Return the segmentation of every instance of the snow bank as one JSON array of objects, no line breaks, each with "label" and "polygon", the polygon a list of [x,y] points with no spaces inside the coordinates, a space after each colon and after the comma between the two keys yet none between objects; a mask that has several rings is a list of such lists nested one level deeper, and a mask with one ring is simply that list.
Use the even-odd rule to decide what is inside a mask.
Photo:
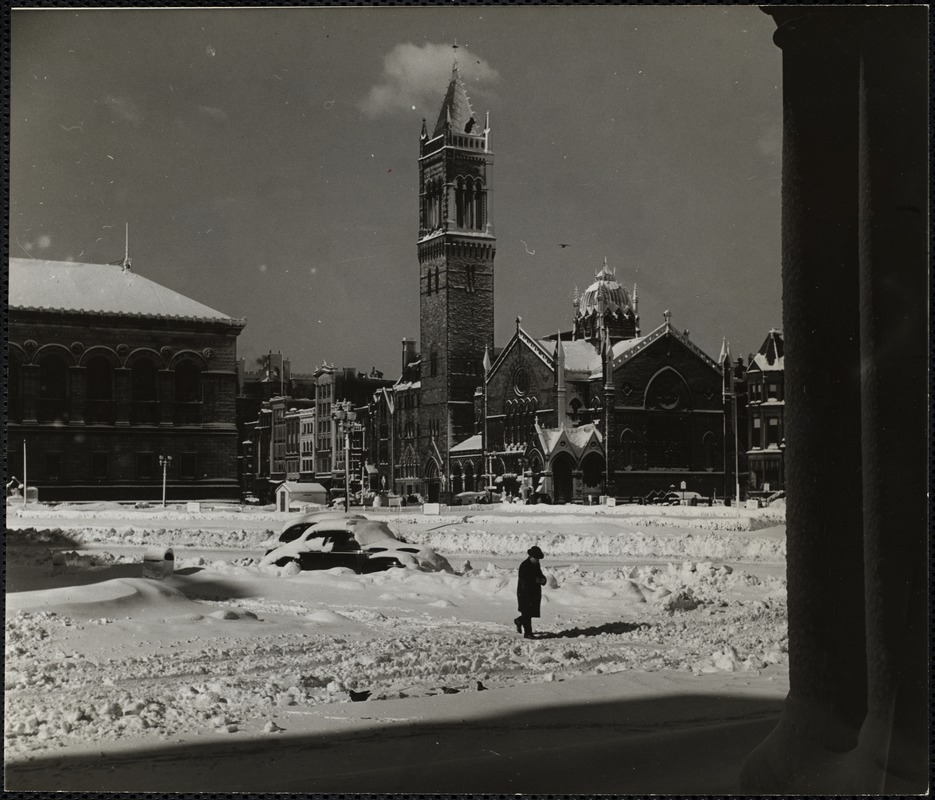
[{"label": "snow bank", "polygon": [[[290,713],[325,704],[350,702],[349,691],[370,691],[369,701],[475,691],[479,680],[489,690],[526,683],[555,682],[622,671],[743,672],[752,682],[786,674],[786,582],[780,577],[757,577],[717,561],[783,561],[785,540],[779,527],[740,531],[696,526],[690,509],[664,509],[671,524],[637,525],[633,517],[600,512],[505,515],[490,512],[469,517],[386,516],[395,531],[422,547],[410,568],[359,576],[345,569],[310,572],[258,566],[257,544],[282,522],[212,528],[190,520],[185,525],[114,517],[114,525],[81,526],[62,515],[63,526],[7,530],[7,575],[26,571],[42,584],[41,590],[7,594],[5,742],[8,760],[91,741],[101,745],[122,739],[179,737],[204,732],[290,732]],[[444,554],[523,555],[532,543],[546,550],[542,616],[535,625],[542,638],[525,641],[514,631],[516,568],[453,569]],[[177,549],[176,573],[164,583],[126,576],[140,557],[79,549],[86,541],[101,545],[172,545],[241,552],[243,557],[187,558]],[[569,561],[612,559],[611,565],[550,567],[549,556]],[[50,550],[67,551],[67,573],[52,576]],[[627,563],[627,559],[668,561],[662,565]],[[730,520],[716,513],[710,523]]]}]

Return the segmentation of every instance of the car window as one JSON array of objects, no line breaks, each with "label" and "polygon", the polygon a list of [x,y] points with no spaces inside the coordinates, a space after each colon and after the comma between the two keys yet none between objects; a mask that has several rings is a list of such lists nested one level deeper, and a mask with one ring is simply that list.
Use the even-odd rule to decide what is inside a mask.
[{"label": "car window", "polygon": [[289,527],[280,535],[279,540],[282,543],[289,543],[299,538],[306,529],[310,526],[310,523],[300,523]]},{"label": "car window", "polygon": [[333,542],[330,537],[314,531],[310,531],[306,537],[304,542],[305,546],[304,549],[308,552],[331,552]]},{"label": "car window", "polygon": [[338,552],[350,552],[360,550],[360,545],[350,532],[337,532],[329,536],[333,542],[333,551]]}]

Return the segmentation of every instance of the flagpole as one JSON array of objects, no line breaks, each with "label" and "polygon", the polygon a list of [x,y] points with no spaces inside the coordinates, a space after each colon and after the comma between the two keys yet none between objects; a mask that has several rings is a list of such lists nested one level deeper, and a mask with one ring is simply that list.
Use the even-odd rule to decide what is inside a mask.
[{"label": "flagpole", "polygon": [[732,379],[732,395],[733,417],[733,423],[735,447],[735,481],[736,501],[739,509],[740,501],[739,461],[738,415],[736,387]]},{"label": "flagpole", "polygon": [[488,425],[487,421],[488,411],[488,403],[487,380],[490,365],[488,349],[485,345],[485,352],[483,361],[484,375],[483,421],[482,436],[482,467],[484,471],[484,484],[483,489],[486,493],[490,484],[488,464]]}]

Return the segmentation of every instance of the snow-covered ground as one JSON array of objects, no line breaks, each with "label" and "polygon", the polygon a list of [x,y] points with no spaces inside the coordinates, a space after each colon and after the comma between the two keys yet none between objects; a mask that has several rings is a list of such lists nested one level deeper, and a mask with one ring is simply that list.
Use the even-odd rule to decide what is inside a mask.
[{"label": "snow-covered ground", "polygon": [[[288,516],[263,509],[141,509],[99,504],[7,509],[7,540],[5,756],[8,788],[80,790],[479,791],[482,783],[444,785],[461,774],[450,759],[435,760],[443,785],[392,764],[393,747],[374,745],[388,729],[462,721],[443,735],[450,752],[472,753],[488,715],[511,708],[511,721],[538,714],[537,734],[518,721],[516,735],[557,751],[525,783],[504,773],[502,791],[560,790],[546,779],[589,727],[568,709],[592,707],[597,721],[610,699],[648,702],[641,724],[623,733],[616,715],[594,724],[601,742],[666,735],[699,736],[697,746],[710,751],[713,731],[733,732],[738,753],[755,743],[740,728],[773,719],[787,686],[784,522],[781,509],[669,508],[481,507],[431,516],[410,512],[370,511],[404,537],[445,558],[422,560],[423,568],[359,575],[343,569],[309,572],[259,565],[262,541],[279,532]],[[268,738],[300,742],[312,737],[357,736],[383,770],[348,765],[327,747],[310,775],[307,752],[293,770],[260,772],[242,767],[246,753],[269,751]],[[533,543],[544,549],[546,576],[538,640],[523,640],[515,631],[515,568]],[[593,770],[563,779],[567,791],[664,791],[676,774],[662,764],[638,786],[603,770],[600,784]],[[175,574],[162,581],[140,577],[143,551],[156,544],[175,548]],[[495,782],[500,762],[483,751],[463,775]],[[205,742],[214,771],[184,755],[192,744]],[[694,787],[690,772],[678,791],[729,790],[731,780]],[[152,759],[172,762],[172,770],[151,770]],[[65,553],[65,565],[52,566],[52,553]],[[567,747],[553,743],[563,725]]]}]

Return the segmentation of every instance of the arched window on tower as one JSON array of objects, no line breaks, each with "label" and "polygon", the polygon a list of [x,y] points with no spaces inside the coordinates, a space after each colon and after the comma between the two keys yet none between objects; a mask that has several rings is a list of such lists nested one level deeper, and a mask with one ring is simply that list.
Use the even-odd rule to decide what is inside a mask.
[{"label": "arched window on tower", "polygon": [[478,181],[475,185],[474,204],[474,228],[481,231],[484,227],[485,219],[484,207],[486,200],[486,192],[484,189],[483,184]]},{"label": "arched window on tower", "polygon": [[438,371],[438,355],[437,351],[433,348],[430,355],[430,377],[437,377]]},{"label": "arched window on tower", "polygon": [[465,227],[472,229],[475,227],[474,214],[475,209],[474,202],[476,186],[473,180],[468,179],[466,186],[465,200],[467,205]]},{"label": "arched window on tower", "polygon": [[465,228],[465,188],[463,178],[459,177],[456,183],[456,222],[458,227]]},{"label": "arched window on tower", "polygon": [[444,185],[441,179],[438,179],[435,184],[435,221],[434,228],[437,229],[442,227],[443,221],[443,207]]}]

